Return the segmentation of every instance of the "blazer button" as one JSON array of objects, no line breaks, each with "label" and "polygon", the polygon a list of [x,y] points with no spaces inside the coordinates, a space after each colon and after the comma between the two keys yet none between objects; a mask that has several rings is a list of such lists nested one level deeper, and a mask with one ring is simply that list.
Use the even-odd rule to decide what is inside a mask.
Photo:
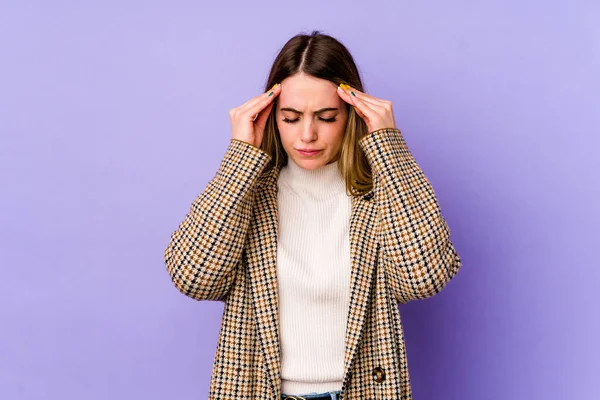
[{"label": "blazer button", "polygon": [[385,373],[382,368],[378,367],[377,367],[373,369],[372,374],[375,380],[375,381],[379,383],[384,381],[385,379]]}]

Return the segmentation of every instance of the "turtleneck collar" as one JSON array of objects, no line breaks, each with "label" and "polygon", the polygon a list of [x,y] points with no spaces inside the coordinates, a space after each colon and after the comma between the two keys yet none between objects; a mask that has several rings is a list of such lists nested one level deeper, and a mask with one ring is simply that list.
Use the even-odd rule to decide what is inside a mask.
[{"label": "turtleneck collar", "polygon": [[308,192],[313,195],[319,197],[327,197],[334,194],[345,193],[345,184],[343,176],[338,169],[338,161],[336,161],[313,170],[304,169],[293,161],[289,155],[287,165],[283,166],[280,173],[279,181],[295,191],[299,191]]}]

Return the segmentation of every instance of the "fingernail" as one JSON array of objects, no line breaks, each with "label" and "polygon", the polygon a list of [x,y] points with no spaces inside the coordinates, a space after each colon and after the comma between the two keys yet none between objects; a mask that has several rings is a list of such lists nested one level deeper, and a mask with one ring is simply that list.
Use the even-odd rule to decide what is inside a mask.
[{"label": "fingernail", "polygon": [[[351,86],[347,84],[341,83],[340,86],[343,90],[350,90],[351,88]],[[352,91],[349,92],[354,96],[356,96],[354,92]]]},{"label": "fingernail", "polygon": [[271,88],[269,93],[268,96],[269,98],[272,94],[273,96],[273,90],[281,84],[279,83],[275,83],[277,84],[274,84]]}]

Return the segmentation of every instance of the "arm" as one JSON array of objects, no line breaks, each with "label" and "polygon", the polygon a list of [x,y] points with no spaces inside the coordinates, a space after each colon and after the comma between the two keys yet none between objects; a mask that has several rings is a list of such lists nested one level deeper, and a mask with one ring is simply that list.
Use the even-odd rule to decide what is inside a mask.
[{"label": "arm", "polygon": [[446,222],[442,216],[433,188],[411,154],[399,129],[393,128],[382,128],[374,131],[361,138],[359,143],[371,165],[375,188],[374,194],[378,208],[379,236],[382,249],[382,261],[388,277],[391,289],[397,301],[402,304],[415,299],[425,299],[441,291],[446,284],[455,276],[461,265],[461,260],[449,238],[450,233]]},{"label": "arm", "polygon": [[223,301],[230,289],[236,275],[251,218],[256,180],[272,156],[245,141],[231,139],[227,150],[215,176],[208,184],[205,189],[193,202],[189,212],[172,235],[164,254],[165,263],[172,280],[179,291],[188,296],[197,300],[216,300]]}]

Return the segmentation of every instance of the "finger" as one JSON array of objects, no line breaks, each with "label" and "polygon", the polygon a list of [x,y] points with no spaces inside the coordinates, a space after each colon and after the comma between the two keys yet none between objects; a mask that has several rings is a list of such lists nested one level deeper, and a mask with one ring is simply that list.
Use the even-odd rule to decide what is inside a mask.
[{"label": "finger", "polygon": [[352,101],[351,97],[342,87],[338,86],[337,89],[337,93],[340,97],[340,98],[346,102],[351,105],[355,105],[354,104]]},{"label": "finger", "polygon": [[366,121],[368,121],[376,117],[377,113],[371,106],[367,104],[356,96],[352,96],[345,91],[340,88],[338,90],[339,95],[347,102],[352,105],[353,105],[358,115]]},{"label": "finger", "polygon": [[362,101],[379,114],[381,115],[386,112],[386,108],[382,104],[381,102],[375,102],[367,98],[362,98],[358,96],[353,97]]},{"label": "finger", "polygon": [[356,97],[352,97],[352,101],[354,102],[354,106],[355,110],[360,117],[367,123],[373,119],[375,111],[373,110],[363,102],[359,99]]},{"label": "finger", "polygon": [[384,102],[378,99],[371,96],[363,96],[359,96],[361,92],[353,88],[346,84],[343,89],[342,87],[344,93],[348,93],[348,99],[352,100],[351,99],[352,93],[354,93],[354,97],[358,97],[373,108],[376,108],[381,111],[385,110]]},{"label": "finger", "polygon": [[254,122],[261,132],[263,130],[266,124],[267,119],[274,105],[274,102],[270,102],[264,109],[258,113],[256,118]]},{"label": "finger", "polygon": [[258,101],[260,101],[261,98],[263,98],[265,93],[261,94],[251,98],[242,104],[237,107],[236,110],[239,112],[246,110],[247,108]]},{"label": "finger", "polygon": [[390,104],[390,102],[370,95],[347,85],[348,91],[354,92],[355,96],[359,98],[365,102],[374,106],[380,107],[379,110],[387,110],[387,108]]},{"label": "finger", "polygon": [[257,96],[246,104],[240,107],[240,112],[249,114],[254,116],[267,106],[268,104],[272,102],[275,97],[281,92],[281,84],[278,84],[266,92],[262,94]]},{"label": "finger", "polygon": [[357,97],[352,95],[351,95],[349,90],[344,89],[339,86],[338,87],[338,93],[342,99],[351,105],[355,105],[353,101],[353,98]]},{"label": "finger", "polygon": [[[362,93],[353,89],[349,86],[345,86],[346,88],[345,92],[353,92],[355,96],[349,95],[348,98],[352,101],[356,100],[355,102],[355,109],[361,118],[363,118],[367,124],[380,120],[388,120],[395,121],[392,108],[391,107],[391,103],[371,96],[361,96],[360,94],[356,95],[357,92]],[[361,101],[363,102],[376,113],[373,114],[369,114],[363,109],[356,106]]]},{"label": "finger", "polygon": [[381,102],[382,100],[368,94],[346,84],[345,87],[349,92],[354,92],[355,96],[360,98],[364,100],[367,99],[374,101],[378,101]]},{"label": "finger", "polygon": [[376,108],[380,110],[385,110],[385,103],[382,101],[378,99],[370,97],[361,96],[360,94],[356,94],[356,97],[368,104],[373,108]]}]

